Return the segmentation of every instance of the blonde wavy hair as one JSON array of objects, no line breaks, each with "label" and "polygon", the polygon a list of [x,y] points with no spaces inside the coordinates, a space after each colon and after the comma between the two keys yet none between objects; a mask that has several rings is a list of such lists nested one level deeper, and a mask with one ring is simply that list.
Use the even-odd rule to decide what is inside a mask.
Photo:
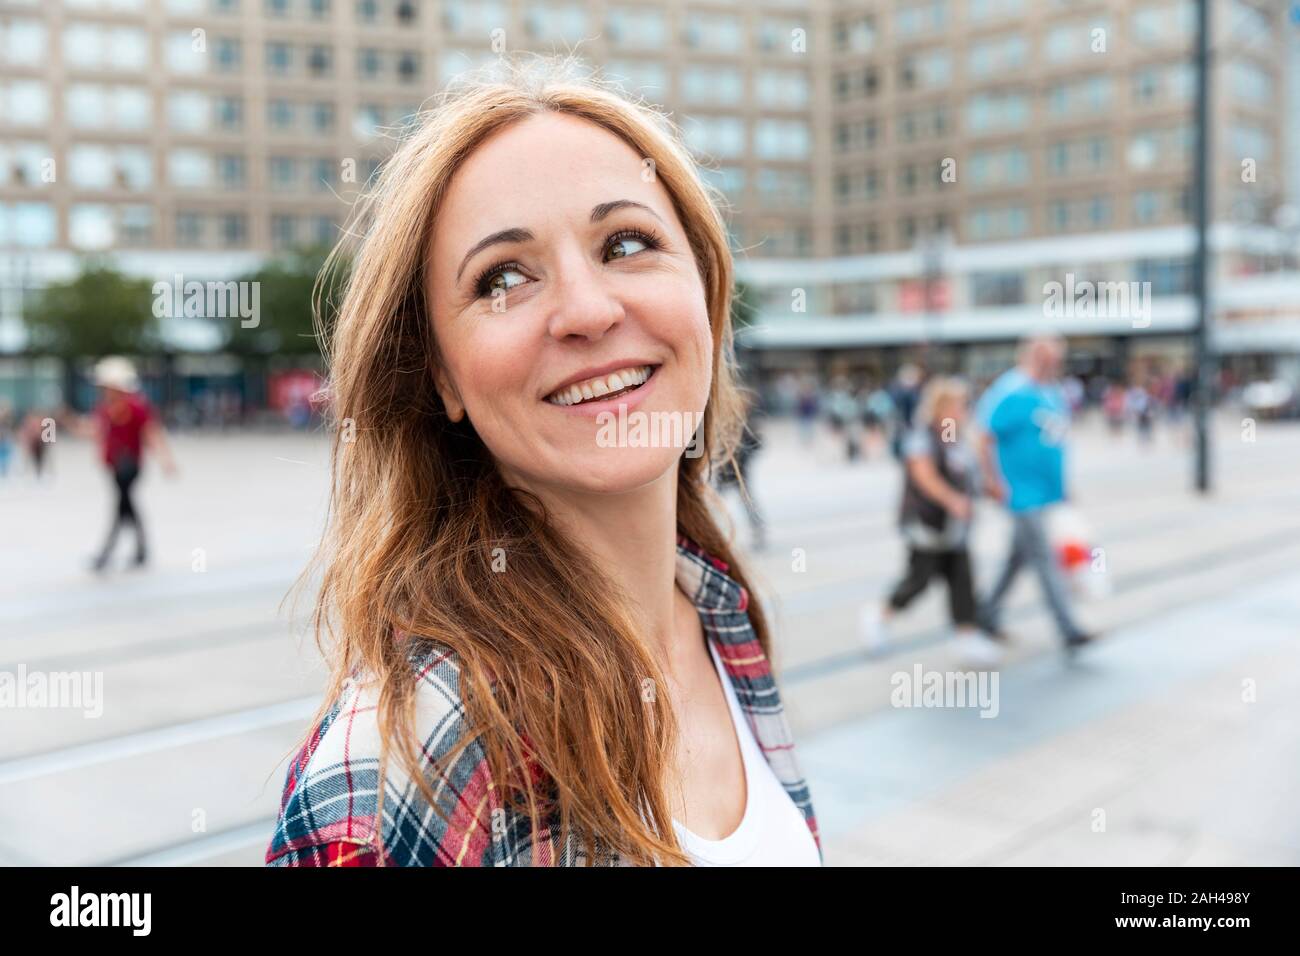
[{"label": "blonde wavy hair", "polygon": [[938,424],[937,417],[939,409],[950,400],[964,404],[968,401],[970,392],[968,385],[961,379],[956,377],[936,376],[926,383],[919,398],[914,416],[916,424],[930,427]]},{"label": "blonde wavy hair", "polygon": [[[323,718],[351,674],[364,672],[379,685],[380,780],[391,756],[400,760],[431,804],[437,806],[418,748],[412,647],[434,640],[456,653],[469,730],[434,773],[448,768],[473,735],[482,740],[494,782],[508,805],[527,810],[534,829],[558,818],[563,837],[577,836],[590,862],[616,854],[632,864],[682,865],[690,862],[675,838],[667,786],[679,727],[665,694],[642,700],[644,677],[666,687],[658,660],[607,576],[556,529],[536,496],[506,486],[471,423],[450,421],[433,384],[440,358],[424,291],[425,261],[434,221],[453,174],[485,138],[508,125],[545,112],[569,114],[608,130],[650,161],[684,226],[704,287],[714,347],[713,379],[704,414],[703,455],[679,459],[677,530],[729,564],[732,578],[751,588],[714,513],[713,467],[733,458],[743,424],[744,397],[737,385],[730,317],[734,272],[719,194],[708,186],[670,118],[595,76],[577,74],[571,57],[505,61],[455,84],[419,117],[354,212],[354,238],[335,247],[318,288],[318,329],[326,345],[331,413],[354,434],[334,433],[330,513],[320,551],[303,576],[321,573],[312,621],[317,642],[331,667],[328,688],[313,725]],[[352,262],[331,329],[321,320],[326,274],[347,258]],[[766,619],[751,591],[748,613],[765,654],[771,651]],[[510,574],[491,573],[493,548],[507,550]]]}]

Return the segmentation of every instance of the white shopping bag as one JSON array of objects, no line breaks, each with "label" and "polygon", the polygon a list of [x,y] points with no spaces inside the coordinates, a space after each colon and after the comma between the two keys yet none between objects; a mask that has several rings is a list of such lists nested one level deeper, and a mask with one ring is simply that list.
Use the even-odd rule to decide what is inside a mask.
[{"label": "white shopping bag", "polygon": [[1067,502],[1049,508],[1047,526],[1048,538],[1059,565],[1074,592],[1084,599],[1097,599],[1111,593],[1111,582],[1104,548],[1097,545],[1094,535],[1079,510]]}]

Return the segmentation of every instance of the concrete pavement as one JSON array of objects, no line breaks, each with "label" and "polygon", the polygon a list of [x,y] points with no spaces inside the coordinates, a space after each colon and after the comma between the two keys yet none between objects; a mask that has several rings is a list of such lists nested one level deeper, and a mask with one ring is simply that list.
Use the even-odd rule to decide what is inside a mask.
[{"label": "concrete pavement", "polygon": [[[826,433],[806,449],[786,423],[772,423],[753,481],[772,526],[770,548],[753,560],[758,595],[773,612],[782,684],[823,829],[828,863],[1023,862],[1295,862],[1300,840],[1281,808],[1296,805],[1297,708],[1300,539],[1300,428],[1261,425],[1252,444],[1226,416],[1217,433],[1218,494],[1204,501],[1187,494],[1189,463],[1177,436],[1162,433],[1151,450],[1081,428],[1072,465],[1076,490],[1106,552],[1115,593],[1085,610],[1108,639],[1076,667],[1066,668],[1030,580],[1020,582],[1008,613],[1017,648],[1000,670],[999,715],[985,720],[971,709],[891,707],[891,678],[919,664],[928,672],[957,669],[937,589],[898,623],[896,645],[882,657],[865,654],[853,629],[859,604],[883,592],[900,568],[902,549],[893,528],[898,472],[885,458],[846,464]],[[104,716],[92,720],[70,710],[6,709],[0,716],[0,863],[259,863],[275,812],[286,755],[318,700],[322,669],[301,620],[279,605],[318,534],[325,498],[325,444],[316,436],[284,435],[177,436],[178,481],[148,473],[141,493],[156,560],[150,571],[97,578],[84,569],[106,521],[107,489],[86,445],[70,442],[55,449],[56,479],[42,487],[14,477],[0,485],[0,668],[100,671],[104,682]],[[982,507],[975,544],[980,572],[987,578],[1003,547],[1004,518]],[[1242,701],[1243,680],[1255,680],[1256,700]]]}]

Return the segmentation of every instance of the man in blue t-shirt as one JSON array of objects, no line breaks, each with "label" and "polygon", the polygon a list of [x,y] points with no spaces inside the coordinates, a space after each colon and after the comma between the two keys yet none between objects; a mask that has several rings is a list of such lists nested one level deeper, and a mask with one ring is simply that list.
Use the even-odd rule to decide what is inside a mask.
[{"label": "man in blue t-shirt", "polygon": [[1028,563],[1033,568],[1067,647],[1072,650],[1095,639],[1080,627],[1072,612],[1067,587],[1048,539],[1045,515],[1049,507],[1065,500],[1064,457],[1070,412],[1065,396],[1056,382],[1064,364],[1065,342],[1057,336],[1037,336],[1021,343],[1018,365],[991,383],[976,407],[976,419],[984,433],[980,446],[981,464],[989,494],[1007,505],[1014,524],[1009,556],[994,588],[979,608],[979,623],[993,635],[1002,635],[999,622],[1002,601],[1021,568]]}]

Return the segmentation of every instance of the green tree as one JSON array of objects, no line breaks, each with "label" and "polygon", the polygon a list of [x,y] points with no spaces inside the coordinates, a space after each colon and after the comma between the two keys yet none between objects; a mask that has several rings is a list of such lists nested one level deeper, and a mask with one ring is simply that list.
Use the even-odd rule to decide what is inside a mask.
[{"label": "green tree", "polygon": [[731,307],[731,316],[734,329],[738,331],[751,325],[757,318],[761,302],[757,288],[738,280],[734,283]]},{"label": "green tree", "polygon": [[73,279],[49,284],[36,295],[23,314],[33,352],[57,356],[69,361],[79,358],[95,358],[110,354],[137,354],[156,351],[159,345],[158,325],[153,313],[152,285],[148,280],[128,277],[104,261],[86,261]]},{"label": "green tree", "polygon": [[61,360],[64,402],[75,403],[78,359],[97,358],[111,354],[135,355],[158,351],[160,346],[159,327],[153,312],[152,284],[148,280],[128,277],[103,260],[84,260],[75,278],[49,284],[39,291],[22,312],[32,352],[56,357]]},{"label": "green tree", "polygon": [[[226,328],[225,346],[228,351],[249,358],[265,357],[273,355],[302,356],[319,356],[321,351],[313,321],[314,298],[317,280],[325,266],[328,248],[312,247],[296,250],[270,259],[254,272],[241,277],[241,281],[256,283],[259,311],[256,324],[246,328],[240,321],[231,321]],[[334,264],[322,283],[319,299],[326,323],[331,323],[347,274],[347,263],[343,261]]]},{"label": "green tree", "polygon": [[246,397],[255,408],[268,402],[271,371],[275,359],[288,360],[291,365],[311,367],[321,364],[322,351],[314,323],[314,314],[318,303],[327,328],[332,326],[350,267],[348,260],[337,259],[327,267],[329,247],[315,246],[287,252],[266,261],[255,271],[241,277],[242,282],[256,283],[258,312],[256,323],[245,328],[242,321],[226,320],[225,349],[242,358]]}]

